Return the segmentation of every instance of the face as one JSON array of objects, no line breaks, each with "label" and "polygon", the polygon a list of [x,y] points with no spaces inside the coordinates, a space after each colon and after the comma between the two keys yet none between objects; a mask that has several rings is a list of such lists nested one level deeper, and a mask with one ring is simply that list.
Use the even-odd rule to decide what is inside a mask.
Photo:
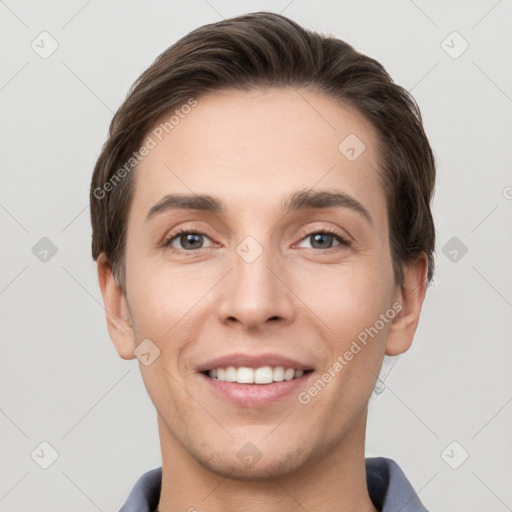
[{"label": "face", "polygon": [[[243,479],[288,474],[339,452],[348,439],[364,436],[367,403],[374,387],[388,339],[399,316],[396,302],[400,291],[393,279],[385,195],[378,176],[377,131],[355,110],[314,91],[278,88],[252,92],[224,91],[197,98],[197,105],[160,139],[148,132],[157,143],[135,170],[135,191],[129,214],[126,247],[126,310],[130,320],[132,339],[116,343],[128,354],[145,339],[149,365],[139,364],[146,388],[157,410],[163,450],[182,461],[189,460],[220,475]],[[284,372],[297,378],[274,383],[248,384],[214,379],[205,373],[227,367],[271,367],[254,373],[263,381],[285,377],[278,366],[306,372]],[[253,372],[229,370],[224,378],[242,380]],[[190,196],[180,202],[173,195]]]}]

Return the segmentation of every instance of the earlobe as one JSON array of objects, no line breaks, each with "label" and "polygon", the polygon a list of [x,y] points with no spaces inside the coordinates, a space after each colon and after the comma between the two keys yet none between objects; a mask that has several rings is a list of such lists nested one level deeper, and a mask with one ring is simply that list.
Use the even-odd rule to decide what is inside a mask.
[{"label": "earlobe", "polygon": [[422,305],[425,297],[426,289],[426,279],[428,267],[428,258],[423,252],[416,260],[408,265],[404,270],[404,285],[399,289],[396,300],[401,306],[401,310],[393,320],[389,328],[386,343],[385,354],[391,356],[396,356],[408,350],[412,343],[419,321]]},{"label": "earlobe", "polygon": [[134,350],[136,346],[132,323],[127,303],[126,298],[121,287],[115,282],[110,265],[103,252],[97,259],[97,265],[98,279],[103,299],[108,331],[111,339],[120,357],[127,360],[135,358]]}]

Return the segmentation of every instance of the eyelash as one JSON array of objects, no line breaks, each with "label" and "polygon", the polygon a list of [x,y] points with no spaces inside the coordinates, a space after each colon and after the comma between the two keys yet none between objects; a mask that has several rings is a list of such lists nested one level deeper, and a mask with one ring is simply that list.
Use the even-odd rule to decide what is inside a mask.
[{"label": "eyelash", "polygon": [[[205,236],[209,238],[209,235],[199,230],[193,230],[185,228],[180,228],[179,230],[167,237],[163,243],[163,247],[167,248],[173,252],[177,252],[193,254],[201,250],[201,249],[192,250],[176,249],[171,246],[172,241],[185,234],[193,234]],[[332,235],[340,241],[340,245],[348,247],[352,245],[347,239],[335,231],[324,228],[322,228],[303,234],[301,241],[316,234],[321,234]],[[324,250],[320,249],[315,249],[318,251],[328,252],[334,250],[339,246],[335,246]]]}]

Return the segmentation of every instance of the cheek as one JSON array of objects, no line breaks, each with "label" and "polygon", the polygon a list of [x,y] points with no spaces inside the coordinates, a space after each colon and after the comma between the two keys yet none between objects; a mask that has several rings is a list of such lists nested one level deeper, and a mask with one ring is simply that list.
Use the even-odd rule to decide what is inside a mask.
[{"label": "cheek", "polygon": [[[206,308],[214,306],[208,293],[216,282],[213,276],[193,270],[192,265],[188,268],[180,267],[173,269],[169,266],[163,267],[155,267],[145,264],[134,269],[129,278],[129,302],[137,344],[146,338],[152,340],[160,350],[160,355],[150,367],[141,367],[144,379],[153,388],[151,392],[159,392],[165,387],[164,380],[169,379],[169,374],[165,374],[166,370],[173,375],[186,375],[190,369],[180,367],[188,360],[187,355],[197,339],[201,322],[198,318]],[[158,372],[149,371],[154,365]],[[168,384],[172,386],[174,382],[172,377]]]},{"label": "cheek", "polygon": [[127,255],[126,267],[127,271],[127,282],[130,306],[132,310],[134,326],[142,336],[162,340],[174,334],[174,326],[178,327],[181,320],[206,291],[206,287],[193,271],[180,266],[173,269],[171,265],[160,263],[135,252]]},{"label": "cheek", "polygon": [[311,271],[300,276],[297,293],[326,327],[329,334],[329,338],[342,345],[359,334],[362,330],[373,325],[390,306],[389,301],[392,282],[389,275],[377,266],[363,265],[354,263],[336,268],[320,268],[317,273]]}]

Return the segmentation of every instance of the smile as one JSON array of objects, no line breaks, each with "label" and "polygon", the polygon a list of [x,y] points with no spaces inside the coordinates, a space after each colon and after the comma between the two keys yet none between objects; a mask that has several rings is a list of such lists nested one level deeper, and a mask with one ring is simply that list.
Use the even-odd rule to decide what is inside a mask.
[{"label": "smile", "polygon": [[297,370],[293,368],[285,368],[282,366],[263,366],[258,368],[240,367],[229,366],[225,368],[217,368],[204,372],[210,377],[222,381],[243,384],[269,384],[275,382],[279,382],[288,381],[302,377],[304,373],[312,370]]},{"label": "smile", "polygon": [[214,396],[235,406],[247,408],[256,408],[269,406],[287,399],[296,399],[301,390],[305,390],[310,380],[315,373],[313,370],[296,370],[292,368],[272,367],[267,366],[254,369],[246,367],[233,367],[219,368],[201,372],[197,374]]}]

